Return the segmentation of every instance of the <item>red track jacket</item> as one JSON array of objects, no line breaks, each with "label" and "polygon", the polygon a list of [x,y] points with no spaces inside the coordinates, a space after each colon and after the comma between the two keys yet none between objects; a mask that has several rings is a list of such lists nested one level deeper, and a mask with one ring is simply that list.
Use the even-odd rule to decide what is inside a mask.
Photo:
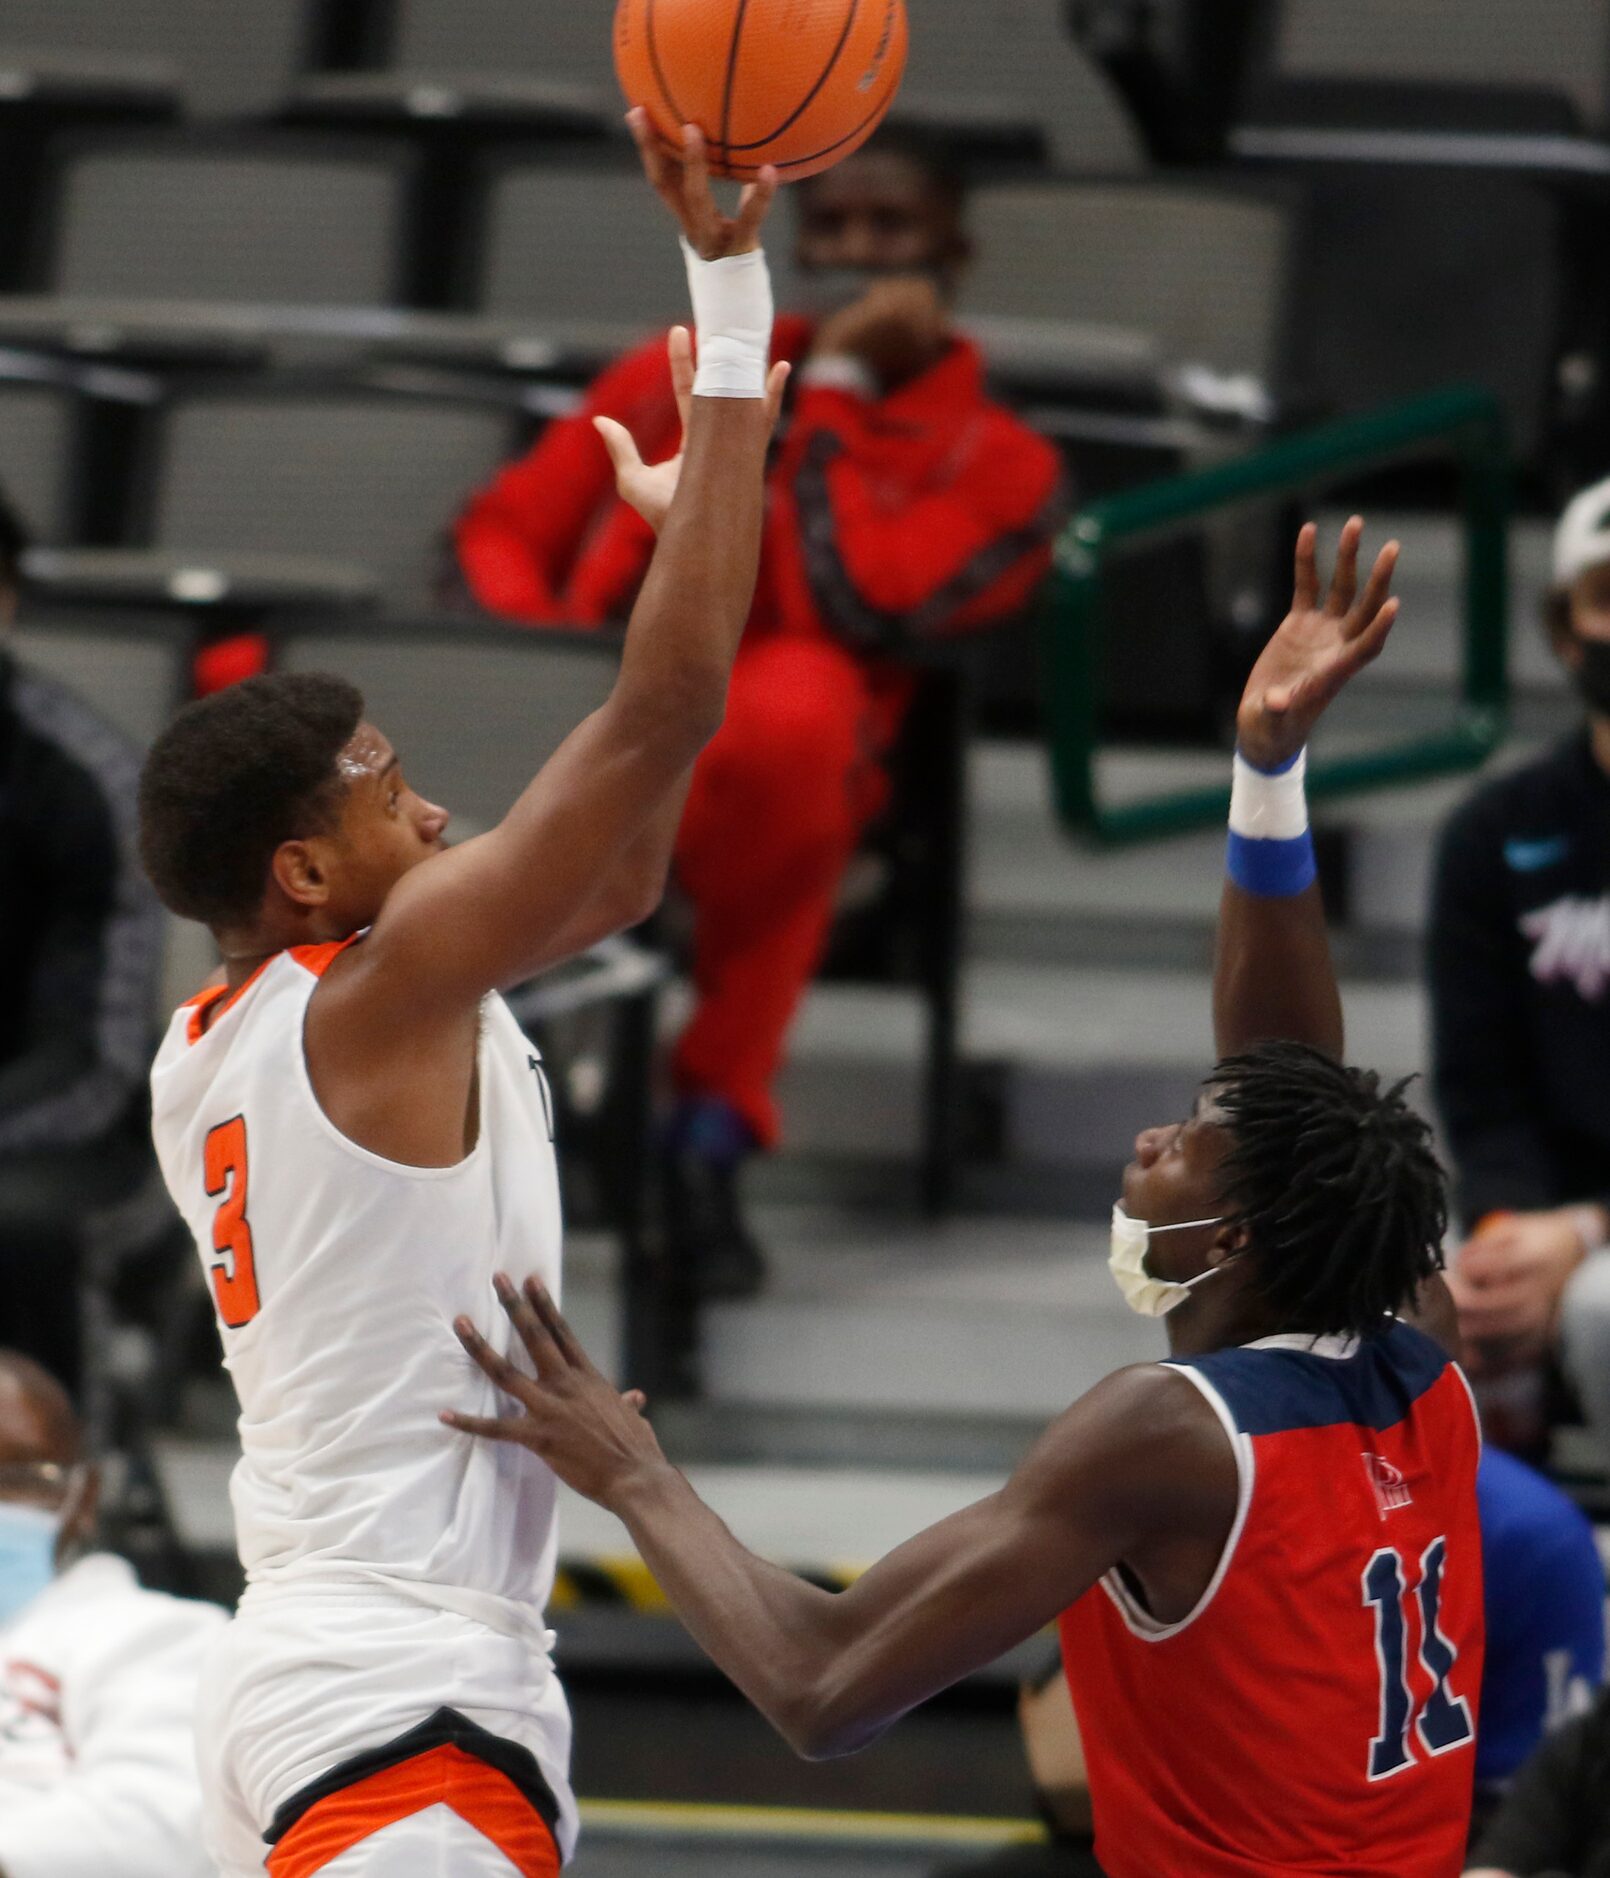
[{"label": "red track jacket", "polygon": [[[1050,538],[1059,515],[1060,462],[1053,448],[985,395],[980,355],[960,338],[931,369],[876,401],[821,386],[801,385],[771,476],[764,551],[749,632],[828,635],[872,656],[905,642],[993,624],[1025,604],[1048,564]],[[580,411],[550,426],[534,449],[473,498],[455,528],[461,566],[475,599],[489,611],[533,622],[595,624],[628,612],[654,546],[649,529],[614,493],[613,469],[590,420],[601,413],[627,425],[647,461],[663,460],[676,446],[678,427],[665,344],[658,339],[625,356],[597,379]],[[796,315],[777,321],[774,356],[800,362],[808,352],[813,325]]]}]

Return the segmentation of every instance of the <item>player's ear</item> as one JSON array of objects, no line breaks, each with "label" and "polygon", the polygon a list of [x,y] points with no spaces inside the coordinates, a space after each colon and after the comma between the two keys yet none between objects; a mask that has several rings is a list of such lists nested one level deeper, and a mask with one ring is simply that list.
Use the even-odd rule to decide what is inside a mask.
[{"label": "player's ear", "polygon": [[315,840],[292,840],[283,843],[276,849],[271,866],[274,882],[287,899],[299,906],[312,908],[325,905],[330,897],[330,880],[321,850],[322,844]]},{"label": "player's ear", "polygon": [[1227,1222],[1218,1228],[1209,1247],[1208,1262],[1210,1267],[1216,1267],[1243,1254],[1248,1248],[1250,1237],[1246,1226],[1239,1222]]}]

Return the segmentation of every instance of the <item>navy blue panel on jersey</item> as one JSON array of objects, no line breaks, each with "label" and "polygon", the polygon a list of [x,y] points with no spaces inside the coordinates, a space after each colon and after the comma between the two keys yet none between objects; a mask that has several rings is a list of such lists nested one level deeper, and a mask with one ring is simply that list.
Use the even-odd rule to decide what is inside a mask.
[{"label": "navy blue panel on jersey", "polygon": [[1382,1336],[1364,1341],[1351,1357],[1319,1356],[1301,1349],[1235,1348],[1175,1361],[1176,1366],[1199,1370],[1225,1400],[1241,1430],[1252,1436],[1349,1423],[1380,1431],[1401,1423],[1415,1402],[1437,1381],[1449,1363],[1445,1353],[1430,1338],[1406,1325],[1396,1324]]}]

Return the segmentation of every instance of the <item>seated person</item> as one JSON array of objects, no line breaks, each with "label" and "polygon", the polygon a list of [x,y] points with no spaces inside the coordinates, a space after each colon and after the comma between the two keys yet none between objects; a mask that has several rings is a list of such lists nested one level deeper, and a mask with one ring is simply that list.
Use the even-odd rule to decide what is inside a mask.
[{"label": "seated person", "polygon": [[79,1375],[79,1309],[75,1276],[84,1213],[124,1196],[150,1162],[144,1100],[161,932],[156,905],[133,853],[133,819],[139,757],[122,737],[70,692],[11,657],[4,640],[16,603],[24,530],[0,497],[0,982],[8,988],[0,1007],[0,1343],[27,1351],[73,1388]]},{"label": "seated person", "polygon": [[[1051,447],[986,397],[979,351],[952,328],[948,304],[969,256],[960,183],[925,143],[894,131],[828,173],[797,186],[800,273],[815,310],[778,318],[774,352],[797,363],[791,422],[774,467],[758,591],[722,728],[696,768],[676,852],[678,877],[693,906],[694,1013],[674,1053],[677,1106],[668,1130],[668,1223],[677,1264],[703,1295],[745,1295],[761,1282],[762,1260],[737,1208],[736,1168],[752,1151],[775,1145],[780,1126],[772,1089],[789,1026],[824,949],[841,880],[863,831],[887,798],[885,762],[917,683],[896,656],[904,645],[990,625],[1019,614],[1041,581],[1059,508],[1059,459]],[[624,616],[651,557],[651,531],[617,496],[610,452],[631,452],[624,425],[652,460],[675,450],[679,424],[663,339],[656,339],[605,372],[578,414],[549,428],[534,450],[474,498],[456,525],[457,557],[478,604],[525,623],[593,624]]]},{"label": "seated person", "polygon": [[1610,1013],[1610,485],[1609,480],[1577,497],[1558,526],[1546,617],[1550,638],[1587,706],[1587,724],[1541,758],[1483,785],[1452,817],[1441,838],[1431,919],[1429,964],[1435,1087],[1455,1165],[1458,1204],[1470,1237],[1451,1261],[1449,1279],[1492,1440],[1535,1452],[1547,1434],[1539,1378],[1552,1357],[1562,1357],[1592,1425],[1610,1441]]},{"label": "seated person", "polygon": [[99,1478],[82,1454],[80,1431],[64,1389],[30,1359],[0,1351],[0,1878],[204,1878],[212,1869],[202,1850],[194,1732],[195,1695],[202,1656],[226,1620],[217,1607],[145,1591],[122,1559],[91,1551]]},{"label": "seated person", "polygon": [[1529,1760],[1493,1817],[1478,1835],[1465,1878],[1610,1878],[1610,1691],[1605,1691],[1592,1709],[1553,1734]]}]

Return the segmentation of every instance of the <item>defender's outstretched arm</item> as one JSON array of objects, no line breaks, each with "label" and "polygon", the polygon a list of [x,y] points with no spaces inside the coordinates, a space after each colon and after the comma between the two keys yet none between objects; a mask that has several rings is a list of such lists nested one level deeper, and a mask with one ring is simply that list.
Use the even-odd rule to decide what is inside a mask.
[{"label": "defender's outstretched arm", "polygon": [[1354,516],[1343,529],[1330,593],[1321,604],[1316,557],[1317,529],[1310,522],[1298,536],[1293,607],[1250,674],[1237,717],[1237,783],[1232,818],[1231,855],[1218,926],[1213,999],[1216,1050],[1221,1057],[1273,1038],[1304,1042],[1340,1057],[1343,1046],[1343,1018],[1302,800],[1301,767],[1307,740],[1317,720],[1350,679],[1382,650],[1399,610],[1389,588],[1400,550],[1394,541],[1382,549],[1361,597],[1358,593],[1358,554],[1365,523]]}]

